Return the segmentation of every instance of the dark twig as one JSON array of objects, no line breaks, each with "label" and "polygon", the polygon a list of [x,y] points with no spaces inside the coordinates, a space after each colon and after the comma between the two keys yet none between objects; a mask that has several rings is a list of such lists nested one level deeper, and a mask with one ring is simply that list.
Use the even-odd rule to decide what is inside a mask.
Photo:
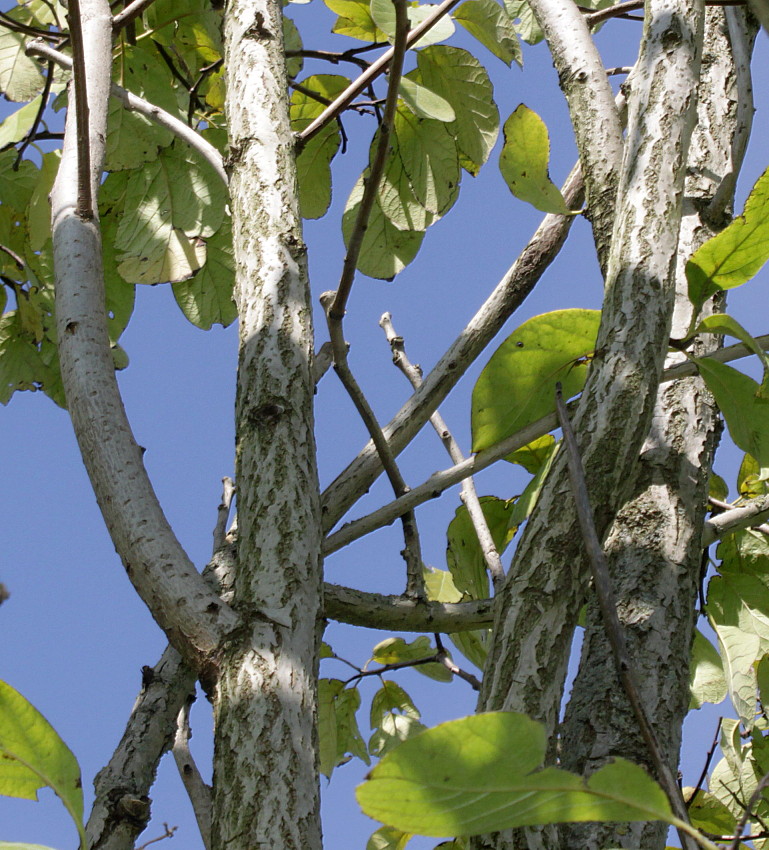
[{"label": "dark twig", "polygon": [[[0,243],[0,251],[8,255],[14,262],[19,270],[22,271],[25,267],[25,263],[23,259],[10,248]],[[13,285],[15,290],[15,282]]]},{"label": "dark twig", "polygon": [[[462,483],[461,499],[466,507],[478,539],[484,559],[495,589],[498,590],[504,580],[504,570],[479,499],[472,476],[468,476]],[[379,322],[391,347],[393,362],[404,374],[415,390],[422,384],[422,373],[420,368],[411,363],[406,353],[403,337],[398,335],[395,331],[390,313],[384,313]],[[454,463],[461,463],[465,458],[458,444],[449,430],[441,414],[437,411],[430,416],[430,421]]]},{"label": "dark twig", "polygon": [[206,66],[202,67],[197,78],[189,90],[190,99],[188,109],[188,123],[191,127],[196,101],[199,105],[199,100],[197,93],[200,86],[207,76],[220,68],[224,60],[220,58]]},{"label": "dark twig", "polygon": [[213,534],[213,553],[215,554],[226,542],[226,537],[227,525],[230,513],[232,500],[236,489],[233,480],[228,477],[223,477],[222,482],[223,488],[221,501],[218,507],[216,525]]},{"label": "dark twig", "polygon": [[715,733],[710,747],[707,753],[705,762],[702,770],[694,789],[685,802],[687,809],[688,809],[699,791],[702,787],[705,780],[716,749],[719,741],[721,727],[723,718],[719,717]]},{"label": "dark twig", "polygon": [[[394,60],[397,41],[397,36],[394,45],[380,57],[343,92],[339,96],[326,110],[298,135],[299,142],[306,142],[315,135],[340,112],[362,91],[366,89],[374,79],[384,72],[389,64]],[[442,18],[452,10],[461,0],[443,0],[430,16],[408,33],[406,40],[406,48],[411,47]]]},{"label": "dark twig", "polygon": [[80,217],[87,220],[92,219],[94,214],[91,187],[90,146],[90,121],[87,94],[87,77],[85,64],[80,12],[80,0],[70,0],[67,14],[73,53],[73,75],[77,124],[78,176],[78,193],[77,212]]},{"label": "dark twig", "polygon": [[153,844],[166,839],[173,837],[178,828],[177,826],[169,827],[167,823],[163,824],[165,832],[161,835],[155,838],[149,840],[143,844],[135,848],[135,850],[143,850]]},{"label": "dark twig", "polygon": [[368,69],[371,63],[347,51],[342,53],[331,52],[333,51],[301,49],[302,50],[288,50],[285,54],[287,58],[297,57],[324,60],[336,65],[342,62],[348,62],[354,64],[363,69]]},{"label": "dark twig", "polygon": [[442,664],[452,673],[465,681],[478,693],[481,688],[481,681],[471,673],[460,668],[453,662],[443,644],[440,633],[435,633],[434,636],[438,651],[437,656]]},{"label": "dark twig", "polygon": [[[667,796],[674,814],[685,824],[689,824],[688,813],[677,781],[665,760],[655,733],[644,707],[626,646],[624,635],[617,613],[617,604],[606,560],[594,524],[580,453],[558,382],[556,386],[556,404],[558,417],[563,433],[572,490],[582,535],[592,569],[593,581],[607,636],[622,685],[634,713],[661,785]],[[697,847],[692,838],[679,827],[679,837],[685,850]]]},{"label": "dark twig", "polygon": [[62,34],[36,28],[32,26],[14,20],[11,16],[4,12],[0,12],[0,27],[4,27],[12,31],[31,36],[44,39],[52,40],[56,42],[60,42],[65,38]]},{"label": "dark twig", "polygon": [[168,52],[163,45],[153,39],[153,43],[161,57],[169,69],[172,75],[183,87],[188,93],[193,88],[193,83],[185,77],[177,67],[172,56]]},{"label": "dark twig", "polygon": [[41,96],[41,102],[32,125],[22,141],[17,153],[17,156],[13,167],[14,171],[18,170],[20,164],[24,153],[28,147],[36,137],[38,128],[47,107],[53,78],[54,63],[53,60],[48,60],[44,86]]},{"label": "dark twig", "polygon": [[112,23],[113,32],[117,32],[123,27],[134,20],[146,10],[155,0],[135,0],[120,12],[113,16]]},{"label": "dark twig", "polygon": [[729,850],[739,850],[743,834],[754,809],[757,805],[761,798],[765,788],[769,787],[769,773],[766,773],[758,783],[747,804],[735,831]]}]

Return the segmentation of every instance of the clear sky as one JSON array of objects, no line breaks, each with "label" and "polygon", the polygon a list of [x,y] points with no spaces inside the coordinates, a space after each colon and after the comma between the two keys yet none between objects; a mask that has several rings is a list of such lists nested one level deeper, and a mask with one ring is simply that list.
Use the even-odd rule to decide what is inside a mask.
[{"label": "clear sky", "polygon": [[[0,576],[12,595],[0,610],[2,649],[0,677],[18,689],[45,714],[80,759],[88,804],[92,779],[111,754],[141,684],[140,667],[157,661],[166,641],[131,588],[105,530],[79,456],[67,415],[41,394],[22,393],[0,412],[4,483],[0,495],[4,547]],[[119,377],[128,412],[162,504],[190,556],[201,566],[208,560],[222,476],[233,474],[233,408],[236,342],[235,327],[203,333],[188,324],[174,304],[169,287],[139,288],[136,313],[122,340],[132,363]],[[351,364],[382,421],[388,420],[410,393],[404,378],[393,366],[377,320],[388,309],[412,359],[429,369],[474,313],[528,240],[542,216],[511,196],[498,173],[496,150],[478,179],[465,175],[457,206],[428,232],[417,260],[391,284],[359,276],[350,299],[346,324]],[[478,371],[499,342],[516,326],[534,314],[564,307],[599,307],[602,287],[586,222],[578,219],[566,248],[532,295],[441,410],[465,450],[469,451],[469,396]],[[551,130],[553,180],[565,178],[576,156],[567,113],[545,45],[524,49],[525,69],[509,69],[466,36],[459,36],[491,72],[503,121],[521,101],[539,113]],[[336,287],[343,253],[339,221],[344,202],[363,165],[374,126],[372,119],[349,115],[345,120],[351,150],[335,162],[333,207],[325,218],[306,227],[314,295]],[[394,525],[328,559],[330,581],[393,592],[402,588],[400,529]],[[365,434],[333,373],[319,383],[317,410],[320,475],[325,486],[366,443]],[[327,848],[362,848],[376,825],[359,814],[351,792],[366,770],[355,762],[338,769],[329,785],[323,780]],[[73,848],[76,839],[60,806],[45,792],[39,804],[0,799],[0,838]],[[162,822],[180,827],[172,846],[195,850],[202,846],[171,760],[165,758],[153,796],[154,821],[143,840],[162,833]],[[472,712],[476,697],[464,682],[441,685],[408,670],[397,677],[431,724]],[[769,39],[762,33],[756,49],[755,78],[757,112],[751,146],[740,187],[741,200],[769,161]],[[445,569],[446,526],[459,504],[456,489],[418,510],[425,562]],[[427,428],[401,458],[405,477],[412,486],[450,463],[434,433]],[[766,316],[767,269],[730,299],[731,311],[754,334],[769,332]],[[334,19],[318,0],[290,11],[305,35],[305,46],[345,50],[348,39],[326,35]],[[632,65],[640,23],[608,22],[598,39],[607,65]],[[327,637],[339,654],[363,665],[375,643],[388,635],[331,624]],[[506,498],[522,492],[527,476],[506,463],[480,476],[478,491]],[[686,771],[696,777],[711,738],[717,710],[693,726],[684,761]],[[195,710],[193,747],[206,774],[210,755],[210,713],[202,696]],[[380,480],[351,513],[356,517],[390,499],[388,488]],[[729,448],[716,466],[733,486],[737,454]],[[368,702],[376,686],[369,681],[363,687],[360,729],[367,738]],[[338,663],[324,662],[323,675],[346,678],[348,674]],[[414,849],[434,847],[435,841],[413,841]],[[308,63],[306,71],[337,73]],[[321,320],[318,344],[327,336]]]}]

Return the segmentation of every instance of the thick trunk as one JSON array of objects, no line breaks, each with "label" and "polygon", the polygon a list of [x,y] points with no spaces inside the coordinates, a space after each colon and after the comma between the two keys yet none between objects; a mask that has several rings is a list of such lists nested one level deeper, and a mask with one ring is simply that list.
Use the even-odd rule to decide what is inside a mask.
[{"label": "thick trunk", "polygon": [[[700,378],[686,378],[661,387],[651,428],[633,477],[633,496],[616,518],[606,546],[618,599],[618,607],[643,700],[671,769],[677,768],[682,723],[688,707],[688,667],[702,559],[701,536],[711,462],[717,435],[717,414]],[[749,130],[751,108],[747,57],[751,41],[742,9],[710,10],[707,16],[702,78],[699,89],[698,124],[692,139],[678,257],[677,307],[671,336],[684,337],[692,314],[687,297],[684,264],[698,246],[714,233],[707,216],[714,212],[718,221],[721,211],[710,206],[730,200]],[[628,700],[619,683],[598,611],[591,605],[578,674],[562,729],[561,762],[569,770],[590,774],[614,755],[651,766]],[[667,829],[663,823],[565,825],[560,846],[591,850],[605,847],[664,848]],[[717,343],[711,335],[700,348],[702,354]],[[725,196],[720,188],[725,180],[729,187]]]},{"label": "thick trunk", "polygon": [[232,603],[246,624],[224,650],[214,698],[215,728],[213,846],[217,850],[253,850],[257,848],[317,850],[321,847],[315,740],[317,653],[322,592],[320,516],[313,430],[312,330],[309,291],[295,183],[293,141],[288,120],[287,87],[282,49],[280,4],[271,0],[233,0],[227,8],[225,37],[232,174],[231,187],[240,341],[236,415],[239,548]]}]

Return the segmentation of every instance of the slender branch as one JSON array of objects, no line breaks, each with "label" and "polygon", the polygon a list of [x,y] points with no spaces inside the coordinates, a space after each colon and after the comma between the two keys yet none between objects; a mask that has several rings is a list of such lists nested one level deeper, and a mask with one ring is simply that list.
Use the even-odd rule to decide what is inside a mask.
[{"label": "slender branch", "polygon": [[[616,599],[607,564],[594,522],[580,453],[558,383],[556,387],[556,407],[566,447],[569,475],[581,532],[591,565],[593,582],[604,624],[605,632],[611,647],[618,675],[632,708],[661,785],[665,792],[675,816],[685,823],[689,823],[687,810],[677,781],[665,760],[659,743],[642,701],[618,616]],[[689,836],[679,830],[679,837],[684,848],[694,846]]]},{"label": "slender branch", "polygon": [[323,60],[328,61],[335,65],[345,61],[356,65],[364,70],[370,67],[371,63],[353,54],[348,51],[340,53],[322,50],[300,49],[302,50],[290,50],[286,51],[286,58],[299,57]]},{"label": "slender branch", "polygon": [[14,20],[11,16],[4,12],[0,11],[0,26],[12,31],[42,39],[50,39],[60,43],[65,37],[60,33],[48,32]]},{"label": "slender branch", "polygon": [[123,27],[134,20],[144,12],[156,0],[135,0],[112,18],[112,29],[115,34]]},{"label": "slender branch", "polygon": [[321,346],[319,350],[315,353],[313,361],[313,381],[316,386],[321,379],[333,364],[333,349],[330,341],[326,341]]},{"label": "slender branch", "polygon": [[197,78],[189,89],[189,101],[187,117],[187,123],[191,126],[194,113],[195,103],[199,103],[197,93],[200,86],[208,75],[219,69],[223,64],[223,59],[220,58],[206,66],[200,68],[199,74]]},{"label": "slender branch", "polygon": [[[707,354],[708,359],[716,360],[721,363],[726,363],[752,355],[753,353],[744,343],[739,343],[716,350]],[[698,375],[697,364],[689,359],[666,369],[663,375],[662,381],[676,380],[683,377]],[[755,338],[757,343],[764,351],[769,351],[769,333]]]},{"label": "slender branch", "polygon": [[189,745],[192,734],[189,718],[190,709],[194,698],[194,694],[185,701],[178,714],[176,732],[172,749],[174,759],[194,812],[205,850],[211,850],[212,795],[210,786],[205,783],[192,756]]},{"label": "slender branch", "polygon": [[[383,431],[395,456],[406,447],[512,314],[523,302],[562,247],[575,217],[547,215],[528,244],[485,302],[427,376],[422,385],[407,401]],[[323,495],[324,531],[330,530],[357,499],[368,490],[383,468],[372,440],[326,490]],[[574,167],[562,190],[568,207],[575,208],[582,200],[582,184],[579,167]]]},{"label": "slender branch", "polygon": [[739,850],[743,833],[751,816],[752,811],[761,799],[764,789],[769,787],[769,773],[767,773],[759,781],[746,806],[742,816],[738,824],[731,844],[728,850]]},{"label": "slender branch", "polygon": [[222,492],[222,498],[217,510],[217,520],[213,535],[213,551],[214,553],[226,543],[226,538],[227,524],[230,513],[232,500],[235,493],[235,485],[231,478],[225,476],[222,480],[223,489]]},{"label": "slender branch", "polygon": [[326,618],[353,625],[380,629],[388,631],[433,632],[452,633],[490,627],[493,621],[493,600],[489,599],[456,603],[446,603],[418,601],[406,596],[386,596],[335,585],[324,584],[324,614]]},{"label": "slender branch", "polygon": [[[481,548],[482,554],[494,586],[496,590],[504,579],[504,569],[481,505],[472,476],[463,479],[461,498],[467,509]],[[384,331],[392,352],[394,363],[404,374],[416,391],[422,383],[422,373],[420,368],[411,363],[406,353],[403,337],[396,334],[390,313],[384,313],[379,322]],[[440,413],[437,411],[430,417],[430,421],[454,463],[461,463],[466,459]]]},{"label": "slender branch", "polygon": [[77,128],[78,184],[77,212],[80,217],[89,220],[94,217],[93,198],[91,183],[91,168],[90,159],[91,155],[89,106],[80,4],[80,0],[69,0],[67,19],[69,27],[73,53],[73,74]]},{"label": "slender branch", "polygon": [[41,121],[47,107],[53,78],[54,62],[50,59],[47,64],[44,87],[41,96],[41,102],[32,125],[22,141],[17,153],[14,168],[18,168],[24,153],[33,140],[36,136]]},{"label": "slender branch", "polygon": [[[18,270],[22,272],[26,265],[24,260],[15,252],[7,246],[0,244],[0,252],[7,254],[12,259],[16,265]],[[15,282],[11,284],[15,291],[16,286]]]},{"label": "slender branch", "polygon": [[[394,47],[387,51],[381,56],[343,92],[336,99],[327,109],[297,136],[299,143],[306,143],[341,112],[359,94],[377,77],[384,72],[394,57]],[[434,12],[407,34],[406,48],[411,47],[442,18],[452,10],[462,0],[445,0],[435,8]]]},{"label": "slender branch", "polygon": [[[589,27],[593,29],[599,24],[607,20],[618,17],[626,17],[627,13],[634,11],[643,9],[645,4],[645,0],[625,0],[625,1],[609,7],[595,11],[583,8],[585,20],[587,21]],[[705,6],[742,6],[746,5],[746,0],[705,0]],[[634,16],[633,20],[643,20]]]},{"label": "slender branch", "polygon": [[[226,186],[229,179],[224,167],[223,159],[219,151],[185,123],[159,107],[149,102],[118,85],[112,83],[109,94],[122,102],[126,109],[137,112],[156,124],[168,130],[192,148],[208,162]],[[71,58],[57,51],[40,41],[36,41],[29,44],[26,49],[27,55],[44,57],[54,61],[61,67],[71,70],[72,64]]]},{"label": "slender branch", "polygon": [[765,519],[769,518],[769,495],[764,497],[750,500],[747,504],[735,507],[713,516],[705,522],[702,534],[702,547],[705,548],[728,534],[737,530],[761,524]]},{"label": "slender branch", "polygon": [[684,801],[688,809],[694,800],[698,792],[702,787],[705,780],[719,741],[722,722],[723,718],[719,717],[713,739],[710,747],[707,753],[703,768],[697,782],[688,798]]},{"label": "slender branch", "polygon": [[175,834],[178,828],[177,826],[169,827],[167,823],[163,823],[164,833],[161,835],[149,840],[143,844],[135,848],[135,850],[144,850],[151,845],[159,842],[168,838],[172,838]]},{"label": "slender branch", "polygon": [[476,691],[480,691],[481,685],[481,681],[471,673],[460,668],[453,662],[443,644],[440,633],[435,633],[434,637],[438,651],[438,660],[453,674],[467,682]]}]

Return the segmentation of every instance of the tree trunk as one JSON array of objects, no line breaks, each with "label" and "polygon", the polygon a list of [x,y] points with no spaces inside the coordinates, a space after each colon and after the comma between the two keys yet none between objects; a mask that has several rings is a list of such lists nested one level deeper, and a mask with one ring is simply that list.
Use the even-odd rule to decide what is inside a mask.
[{"label": "tree trunk", "polygon": [[214,697],[215,725],[213,847],[217,850],[254,850],[259,847],[284,850],[319,850],[321,842],[315,724],[317,660],[322,589],[320,514],[313,428],[312,333],[310,299],[295,180],[293,140],[288,118],[287,85],[283,55],[281,5],[273,0],[231,0],[224,29],[232,173],[231,190],[240,338],[236,411],[239,548],[232,603],[246,625],[225,647]]},{"label": "tree trunk", "polygon": [[[671,770],[677,769],[682,725],[689,704],[688,667],[702,562],[701,536],[711,463],[718,435],[718,417],[712,399],[699,378],[686,378],[661,387],[651,427],[633,477],[633,495],[615,521],[605,546],[618,599],[618,609],[643,700]],[[723,224],[724,204],[731,204],[735,178],[739,172],[752,116],[748,59],[752,40],[742,9],[711,9],[707,12],[702,78],[699,88],[698,123],[692,139],[677,262],[677,305],[672,332],[673,339],[685,336],[691,317],[684,267],[691,254]],[[653,770],[632,711],[619,682],[597,606],[591,604],[580,666],[562,729],[561,761],[564,768],[589,775],[616,755],[641,763]],[[625,824],[565,824],[561,829],[561,846],[597,850],[604,847],[665,848],[667,826],[658,822]],[[697,353],[704,354],[716,347],[716,337],[706,336]]]}]

